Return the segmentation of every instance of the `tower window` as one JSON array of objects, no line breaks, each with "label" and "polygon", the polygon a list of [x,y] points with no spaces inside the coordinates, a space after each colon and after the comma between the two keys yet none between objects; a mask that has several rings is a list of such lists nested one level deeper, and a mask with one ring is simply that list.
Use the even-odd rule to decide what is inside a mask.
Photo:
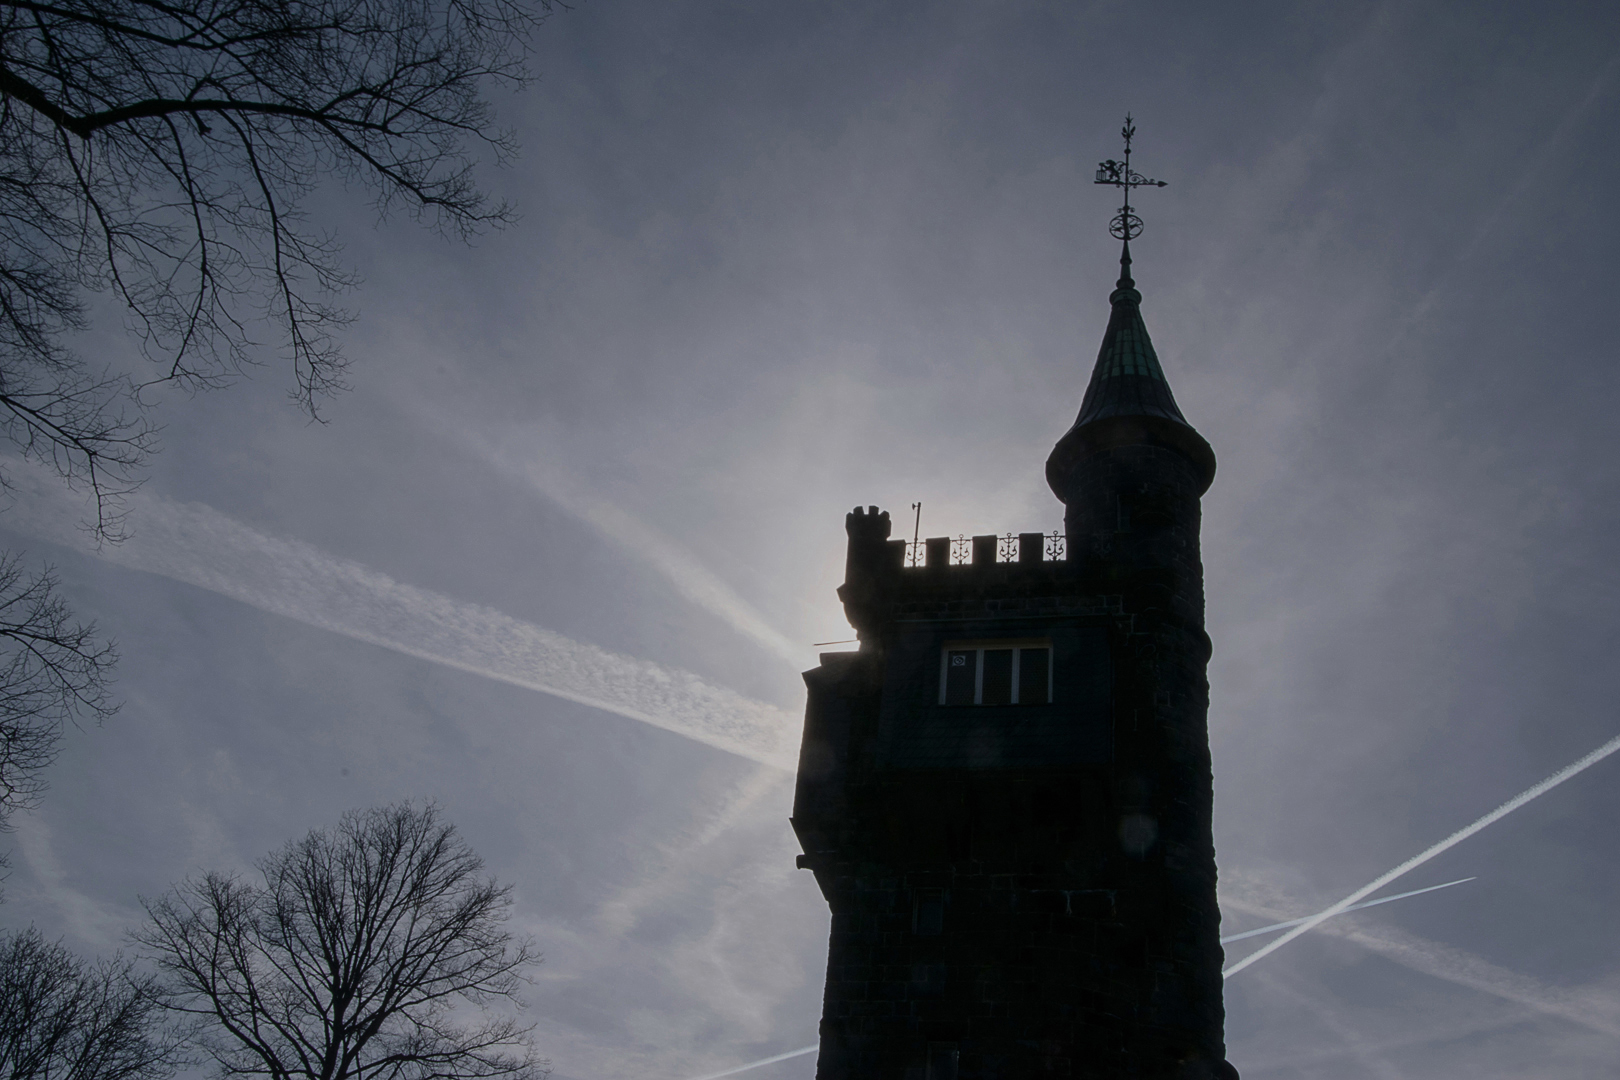
[{"label": "tower window", "polygon": [[1046,642],[996,642],[947,647],[943,650],[939,694],[939,704],[950,706],[1044,705],[1051,703],[1051,679],[1050,644]]},{"label": "tower window", "polygon": [[985,705],[1005,705],[1013,703],[1013,681],[1012,676],[1015,649],[987,649],[982,651],[979,703]]},{"label": "tower window", "polygon": [[1019,649],[1020,662],[1017,685],[1017,701],[1026,704],[1048,704],[1050,700],[1051,663],[1049,647]]},{"label": "tower window", "polygon": [[978,650],[947,650],[942,693],[942,704],[954,706],[976,704],[977,698]]},{"label": "tower window", "polygon": [[945,901],[945,894],[943,890],[933,889],[922,889],[914,893],[913,932],[919,936],[937,936],[943,932]]}]

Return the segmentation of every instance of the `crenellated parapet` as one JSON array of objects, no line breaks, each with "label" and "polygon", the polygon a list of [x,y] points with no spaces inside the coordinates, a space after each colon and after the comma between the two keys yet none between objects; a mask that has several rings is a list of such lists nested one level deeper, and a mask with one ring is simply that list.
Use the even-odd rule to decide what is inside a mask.
[{"label": "crenellated parapet", "polygon": [[[1155,503],[1150,512],[1120,514],[1109,528],[1074,537],[1056,531],[927,538],[916,543],[890,538],[890,515],[876,507],[857,508],[846,516],[848,547],[845,582],[837,592],[865,647],[878,646],[886,629],[897,619],[966,617],[970,613],[982,618],[1023,617],[1093,606],[1101,595],[1123,615],[1178,623],[1201,639],[1203,600],[1195,546],[1179,542],[1181,514],[1161,513]],[[1163,558],[1141,559],[1142,553],[1164,543],[1168,549]]]}]

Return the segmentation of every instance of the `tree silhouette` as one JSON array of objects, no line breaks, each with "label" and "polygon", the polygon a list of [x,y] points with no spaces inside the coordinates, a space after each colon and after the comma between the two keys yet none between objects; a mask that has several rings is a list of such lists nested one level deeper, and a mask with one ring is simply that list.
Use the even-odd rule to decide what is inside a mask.
[{"label": "tree silhouette", "polygon": [[[140,391],[157,383],[196,389],[221,385],[270,350],[291,363],[294,400],[316,419],[322,398],[344,385],[344,360],[333,335],[347,318],[334,299],[353,283],[330,234],[308,226],[299,201],[328,179],[368,191],[381,215],[400,208],[455,236],[507,219],[507,207],[489,203],[472,178],[479,152],[500,160],[511,147],[510,136],[494,128],[486,90],[523,81],[528,32],[551,7],[547,0],[5,0],[0,3],[0,433],[21,457],[42,463],[94,498],[93,533],[104,541],[123,537],[123,501],[156,444]],[[38,791],[39,769],[52,761],[64,714],[104,716],[110,649],[70,633],[47,574],[21,582],[10,558],[0,579],[0,606],[42,617],[0,627],[22,666],[0,677],[0,814]],[[150,368],[89,364],[70,347],[97,294],[121,308]]]},{"label": "tree silhouette", "polygon": [[0,555],[0,829],[5,829],[12,811],[33,806],[44,788],[43,772],[55,759],[64,725],[79,716],[105,717],[113,712],[106,676],[117,657],[112,645],[97,638],[94,624],[76,624],[58,594],[56,578],[48,567],[36,574],[25,574],[16,555]]},{"label": "tree silhouette", "polygon": [[334,830],[315,830],[260,862],[261,885],[214,873],[185,883],[168,896],[146,904],[152,921],[136,938],[163,974],[168,1006],[204,1020],[202,1044],[226,1077],[320,1080],[539,1080],[548,1070],[534,1055],[527,1029],[497,1006],[515,1002],[523,968],[535,960],[528,946],[505,930],[511,890],[481,876],[483,863],[432,808],[404,804],[345,815]]},{"label": "tree silhouette", "polygon": [[511,147],[510,136],[494,129],[485,91],[491,84],[522,82],[527,34],[550,0],[52,0],[5,0],[0,6],[0,402],[12,439],[91,485],[119,484],[150,448],[150,437],[119,379],[91,377],[63,343],[66,334],[85,325],[85,293],[107,291],[123,306],[147,356],[159,365],[149,378],[193,388],[216,385],[256,357],[258,331],[271,326],[293,368],[296,400],[314,416],[322,396],[343,385],[343,361],[331,333],[345,319],[330,297],[351,284],[330,235],[306,228],[298,201],[328,178],[370,190],[380,213],[399,207],[461,236],[507,217],[506,206],[490,204],[471,178],[479,147],[500,159]]},{"label": "tree silhouette", "polygon": [[137,975],[130,964],[120,959],[89,966],[60,944],[47,943],[35,929],[0,936],[0,1080],[164,1080],[184,1062],[175,1033],[165,1026],[163,1013],[152,993],[151,979]]}]

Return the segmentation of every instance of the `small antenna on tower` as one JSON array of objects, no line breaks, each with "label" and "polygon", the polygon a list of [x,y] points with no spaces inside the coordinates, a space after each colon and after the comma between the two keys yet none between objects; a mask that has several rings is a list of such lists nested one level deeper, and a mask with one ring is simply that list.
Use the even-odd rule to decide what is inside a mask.
[{"label": "small antenna on tower", "polygon": [[1112,236],[1127,243],[1141,234],[1143,224],[1142,219],[1135,214],[1131,205],[1131,192],[1133,188],[1145,186],[1164,187],[1166,182],[1148,178],[1134,171],[1130,166],[1131,144],[1136,130],[1131,116],[1127,114],[1121,133],[1124,141],[1124,161],[1107,160],[1099,163],[1094,184],[1114,186],[1123,189],[1124,201],[1119,213],[1111,220],[1109,229]]},{"label": "small antenna on tower", "polygon": [[911,505],[915,512],[914,529],[914,536],[911,549],[911,565],[916,566],[918,559],[918,546],[920,542],[920,511],[922,503],[918,501]]}]

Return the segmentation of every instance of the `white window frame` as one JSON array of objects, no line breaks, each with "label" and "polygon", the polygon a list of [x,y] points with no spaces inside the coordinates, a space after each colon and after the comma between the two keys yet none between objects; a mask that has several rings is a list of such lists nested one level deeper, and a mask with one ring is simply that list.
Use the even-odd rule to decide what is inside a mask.
[{"label": "white window frame", "polygon": [[1011,680],[1011,705],[1021,704],[1018,700],[1022,649],[1043,648],[1048,652],[1046,704],[1052,704],[1054,667],[1052,660],[1052,644],[1050,639],[1032,639],[981,639],[945,642],[940,652],[938,691],[938,705],[946,705],[949,654],[953,652],[974,651],[974,694],[973,707],[982,706],[984,651],[988,650],[1013,649]]}]

